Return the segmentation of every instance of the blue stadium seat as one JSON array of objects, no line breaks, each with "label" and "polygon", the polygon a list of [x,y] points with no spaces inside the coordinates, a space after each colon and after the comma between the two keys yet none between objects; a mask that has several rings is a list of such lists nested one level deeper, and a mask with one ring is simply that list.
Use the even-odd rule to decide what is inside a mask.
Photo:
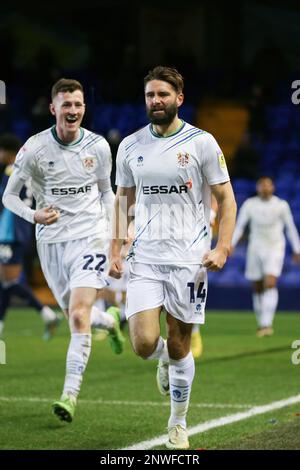
[{"label": "blue stadium seat", "polygon": [[296,194],[293,198],[293,199],[289,201],[290,206],[292,211],[294,214],[298,212],[300,213],[300,195],[298,194]]},{"label": "blue stadium seat", "polygon": [[276,187],[275,194],[280,198],[285,200],[288,201],[289,201],[292,193],[292,188],[290,188],[290,190],[277,189],[277,185]]},{"label": "blue stadium seat", "polygon": [[292,107],[284,105],[282,106],[268,106],[266,109],[266,115],[268,126],[270,130],[278,130],[280,131],[289,127],[291,121],[292,115]]},{"label": "blue stadium seat", "polygon": [[238,208],[240,208],[244,201],[248,198],[248,194],[236,192],[233,193],[235,193],[235,197]]},{"label": "blue stadium seat", "polygon": [[180,108],[180,112],[179,114],[182,119],[187,122],[192,123],[194,122],[195,114],[196,110],[195,106],[194,106],[190,104],[186,103]]},{"label": "blue stadium seat", "polygon": [[252,181],[242,178],[235,178],[237,179],[233,179],[232,183],[233,187],[233,190],[238,193],[242,193],[249,194],[254,192],[255,190],[255,183]]},{"label": "blue stadium seat", "polygon": [[279,283],[278,281],[279,286],[292,287],[299,287],[300,290],[300,277],[298,272],[290,271],[279,278]]},{"label": "blue stadium seat", "polygon": [[292,191],[293,179],[289,180],[290,179],[284,179],[281,177],[279,177],[280,179],[277,178],[274,183],[276,188],[276,192],[281,191],[290,192]]},{"label": "blue stadium seat", "polygon": [[296,180],[293,186],[294,191],[299,194],[300,190],[300,180],[298,180],[300,179]]},{"label": "blue stadium seat", "polygon": [[237,271],[236,269],[232,268],[227,268],[216,274],[218,274],[213,281],[214,284],[220,286],[228,286],[245,285],[245,282],[248,283],[245,279],[243,273]]},{"label": "blue stadium seat", "polygon": [[23,142],[27,140],[30,134],[31,128],[31,126],[30,121],[24,118],[20,118],[15,120],[14,120],[12,128],[13,133],[15,133],[21,140]]},{"label": "blue stadium seat", "polygon": [[233,255],[232,257],[228,259],[227,264],[228,266],[233,267],[239,272],[244,270],[243,269],[245,264],[245,259],[244,257],[240,257]]},{"label": "blue stadium seat", "polygon": [[299,232],[300,234],[300,210],[296,210],[298,211],[293,211],[293,217],[296,225]]}]

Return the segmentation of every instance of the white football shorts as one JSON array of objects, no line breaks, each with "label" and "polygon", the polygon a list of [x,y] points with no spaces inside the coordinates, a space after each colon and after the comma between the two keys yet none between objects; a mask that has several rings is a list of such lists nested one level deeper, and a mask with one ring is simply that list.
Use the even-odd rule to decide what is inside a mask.
[{"label": "white football shorts", "polygon": [[105,274],[107,267],[108,241],[91,236],[85,238],[56,243],[37,243],[37,249],[42,269],[49,287],[52,291],[59,305],[63,309],[67,309],[69,305],[71,290],[78,287],[91,287],[96,289],[100,289],[108,285]]},{"label": "white football shorts", "polygon": [[262,280],[265,276],[270,275],[277,277],[281,275],[284,259],[284,250],[281,246],[276,249],[276,247],[254,247],[249,246],[247,253],[245,275],[246,278],[251,281],[255,281]]},{"label": "white football shorts", "polygon": [[127,318],[139,312],[161,306],[164,306],[165,310],[175,318],[186,323],[194,323],[203,324],[205,319],[205,307],[207,292],[207,274],[206,269],[199,265],[173,266],[175,265],[154,265],[132,262],[130,265],[130,272],[127,290],[126,307],[126,314]]}]

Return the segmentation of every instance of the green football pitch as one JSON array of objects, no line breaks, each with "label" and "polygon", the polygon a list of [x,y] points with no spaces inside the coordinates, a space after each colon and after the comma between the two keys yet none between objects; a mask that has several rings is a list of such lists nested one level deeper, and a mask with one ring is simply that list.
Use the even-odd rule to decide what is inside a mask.
[{"label": "green football pitch", "polygon": [[[69,336],[66,321],[61,325],[55,337],[49,342],[42,341],[43,325],[38,316],[30,309],[13,309],[8,313],[3,340],[6,347],[6,364],[0,365],[0,449],[123,449],[127,448],[162,449],[169,412],[169,401],[158,393],[155,380],[156,362],[138,359],[132,352],[126,331],[127,340],[124,353],[119,356],[113,355],[107,341],[94,340],[90,359],[73,423],[63,423],[50,413],[51,402],[59,397],[62,389]],[[276,316],[274,337],[256,338],[255,333],[255,319],[252,313],[207,312],[206,325],[201,329],[204,345],[204,355],[196,361],[196,370],[188,419],[191,449],[300,449],[300,365],[292,364],[292,354],[299,358],[292,346],[293,341],[300,340],[300,313],[281,313]]]}]

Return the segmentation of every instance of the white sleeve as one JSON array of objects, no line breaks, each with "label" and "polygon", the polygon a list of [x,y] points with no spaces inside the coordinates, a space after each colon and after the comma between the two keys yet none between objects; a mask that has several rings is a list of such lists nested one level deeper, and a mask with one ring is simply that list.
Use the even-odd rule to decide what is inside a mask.
[{"label": "white sleeve", "polygon": [[108,179],[98,181],[98,189],[100,194],[100,198],[103,203],[106,204],[114,205],[115,195],[111,187],[111,183],[110,178],[106,178]]},{"label": "white sleeve", "polygon": [[100,141],[97,145],[97,151],[98,163],[99,163],[96,171],[98,176],[99,180],[104,180],[108,178],[110,178],[112,167],[112,159],[110,147],[107,141],[104,138],[100,140]]},{"label": "white sleeve", "polygon": [[100,197],[101,206],[104,207],[105,214],[109,229],[112,230],[112,225],[114,210],[115,195],[111,187],[110,179],[105,179],[107,180],[101,180],[98,182],[98,186]]},{"label": "white sleeve", "polygon": [[36,136],[34,136],[27,140],[27,141],[17,154],[15,162],[13,168],[13,172],[18,178],[23,180],[23,182],[34,176],[36,172],[36,164],[35,153],[34,149],[36,140]]},{"label": "white sleeve", "polygon": [[285,200],[284,203],[284,213],[283,211],[284,222],[286,229],[287,236],[291,244],[294,253],[296,254],[300,254],[300,240],[298,232],[294,222],[292,214],[289,206],[287,202]]},{"label": "white sleeve", "polygon": [[115,195],[112,189],[111,189],[107,191],[102,193],[101,201],[102,200],[107,206],[107,204],[113,206],[114,204],[115,199]]},{"label": "white sleeve", "polygon": [[222,151],[217,143],[215,139],[211,134],[207,133],[204,140],[202,148],[202,171],[209,185],[213,185],[222,183],[226,182],[230,180],[227,168],[225,159]]},{"label": "white sleeve", "polygon": [[102,179],[101,178],[98,182],[98,189],[100,193],[103,193],[108,191],[111,190],[111,181],[109,176],[108,178]]},{"label": "white sleeve", "polygon": [[241,207],[238,216],[232,240],[232,246],[234,247],[237,245],[243,234],[246,226],[249,223],[250,219],[247,200]]},{"label": "white sleeve", "polygon": [[101,205],[105,206],[104,207],[105,212],[109,227],[112,229],[112,225],[114,212],[114,209],[115,195],[111,188],[110,190],[103,193],[102,193],[100,201],[101,201]]},{"label": "white sleeve", "polygon": [[119,146],[117,154],[116,165],[116,185],[122,187],[133,187],[135,186],[135,182],[130,168],[128,164],[128,159],[126,158],[126,154],[123,141],[122,141]]},{"label": "white sleeve", "polygon": [[4,206],[12,212],[31,223],[35,223],[34,218],[35,210],[33,210],[29,207],[20,199],[19,195],[22,188],[25,183],[25,180],[19,178],[18,174],[14,171],[10,177],[7,184],[2,200]]}]

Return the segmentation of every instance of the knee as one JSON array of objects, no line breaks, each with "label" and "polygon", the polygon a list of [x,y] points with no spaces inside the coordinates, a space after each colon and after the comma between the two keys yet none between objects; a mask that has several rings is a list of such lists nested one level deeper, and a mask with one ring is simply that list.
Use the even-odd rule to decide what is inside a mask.
[{"label": "knee", "polygon": [[264,292],[264,288],[262,285],[261,287],[257,287],[253,288],[253,292],[256,294],[262,294]]},{"label": "knee", "polygon": [[263,293],[264,289],[264,285],[263,281],[256,281],[258,282],[254,282],[252,288],[253,286],[253,291],[255,294],[259,294]]},{"label": "knee", "polygon": [[277,284],[276,279],[272,279],[272,278],[270,279],[266,279],[265,284],[265,289],[269,289],[276,288]]},{"label": "knee", "polygon": [[134,351],[137,355],[143,359],[148,359],[155,350],[157,342],[156,340],[148,336],[143,335],[143,336],[136,339],[132,340],[132,344]]},{"label": "knee", "polygon": [[79,331],[86,330],[89,326],[89,310],[85,307],[80,307],[75,308],[71,311],[69,315],[70,321],[70,326],[76,330],[74,331]]}]

